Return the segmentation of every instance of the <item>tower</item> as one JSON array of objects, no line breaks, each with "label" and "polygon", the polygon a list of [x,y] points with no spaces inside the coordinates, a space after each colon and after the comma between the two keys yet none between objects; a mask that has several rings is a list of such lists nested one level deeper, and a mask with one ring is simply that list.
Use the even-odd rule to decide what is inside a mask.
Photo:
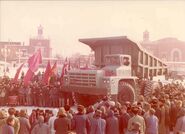
[{"label": "tower", "polygon": [[43,36],[43,27],[40,25],[38,28],[38,38],[42,38]]},{"label": "tower", "polygon": [[143,33],[143,42],[148,42],[149,40],[149,33],[146,29]]}]

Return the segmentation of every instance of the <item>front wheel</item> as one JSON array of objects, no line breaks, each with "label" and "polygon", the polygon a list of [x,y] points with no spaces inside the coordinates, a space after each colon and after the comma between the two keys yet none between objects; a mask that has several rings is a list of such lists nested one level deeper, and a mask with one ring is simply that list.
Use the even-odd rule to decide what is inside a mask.
[{"label": "front wheel", "polygon": [[123,104],[127,101],[131,102],[132,104],[135,100],[135,96],[134,89],[129,83],[122,81],[119,83],[118,96],[118,101],[122,104]]}]

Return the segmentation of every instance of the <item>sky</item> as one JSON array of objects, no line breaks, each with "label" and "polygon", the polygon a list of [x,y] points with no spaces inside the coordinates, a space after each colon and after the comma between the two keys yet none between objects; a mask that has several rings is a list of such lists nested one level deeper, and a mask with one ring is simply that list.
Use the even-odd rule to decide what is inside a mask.
[{"label": "sky", "polygon": [[80,38],[102,37],[121,36],[126,36],[131,39],[138,42],[142,40],[142,34],[147,29],[150,33],[150,40],[155,40],[167,37],[174,37],[179,39],[185,41],[185,1],[166,0],[164,1],[139,1],[133,1],[135,0],[127,1],[59,1],[43,1],[0,1],[0,41],[13,41],[24,42],[27,46],[29,42],[29,38],[37,36],[37,28],[40,24],[44,27],[43,31],[44,37],[51,39],[51,46],[53,49],[53,54],[59,54],[63,56],[69,56],[75,53],[87,54],[91,52],[90,48],[77,40]]}]

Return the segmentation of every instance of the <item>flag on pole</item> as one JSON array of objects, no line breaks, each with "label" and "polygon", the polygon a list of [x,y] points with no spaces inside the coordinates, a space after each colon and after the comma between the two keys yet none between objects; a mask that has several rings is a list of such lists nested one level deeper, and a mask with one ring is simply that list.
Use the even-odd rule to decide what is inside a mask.
[{"label": "flag on pole", "polygon": [[29,68],[33,71],[31,72],[36,72],[39,66],[40,63],[41,65],[42,61],[41,50],[39,49],[36,53],[33,59],[35,59],[31,61],[33,62],[31,62]]},{"label": "flag on pole", "polygon": [[56,61],[53,66],[51,70],[52,75],[56,75],[57,73],[57,61]]},{"label": "flag on pole", "polygon": [[50,62],[49,60],[45,71],[44,74],[42,81],[44,84],[49,84],[49,79],[51,75],[52,72]]},{"label": "flag on pole", "polygon": [[21,65],[17,70],[13,80],[14,82],[18,82],[17,81],[19,77],[20,72],[24,64],[25,63],[21,64]]},{"label": "flag on pole", "polygon": [[61,74],[61,80],[66,73],[67,73],[67,69],[68,63],[67,62],[67,58],[66,58],[64,63],[63,66]]},{"label": "flag on pole", "polygon": [[29,68],[24,78],[24,83],[27,84],[29,83],[29,80],[30,82],[34,74],[34,72],[36,72],[39,66],[40,63],[41,65],[42,61],[41,50],[40,49],[33,55],[35,56],[30,57],[28,61],[29,67]]},{"label": "flag on pole", "polygon": [[68,66],[68,72],[71,68],[71,66],[70,61],[69,59]]}]

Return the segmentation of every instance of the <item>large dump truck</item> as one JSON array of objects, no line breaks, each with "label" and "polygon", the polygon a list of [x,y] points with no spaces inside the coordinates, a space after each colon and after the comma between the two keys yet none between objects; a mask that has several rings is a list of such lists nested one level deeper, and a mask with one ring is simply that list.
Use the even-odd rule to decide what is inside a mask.
[{"label": "large dump truck", "polygon": [[80,39],[79,41],[86,44],[91,47],[91,48],[95,53],[95,63],[96,69],[79,70],[71,70],[64,76],[64,80],[63,91],[68,92],[73,92],[75,96],[76,101],[81,104],[88,105],[92,104],[102,97],[106,95],[111,95],[112,99],[119,102],[123,104],[126,101],[134,102],[137,98],[140,91],[138,90],[136,81],[139,77],[143,77],[147,78],[158,75],[166,73],[166,65],[161,61],[155,57],[148,53],[137,44],[124,36],[120,37],[98,38],[84,39]]}]

